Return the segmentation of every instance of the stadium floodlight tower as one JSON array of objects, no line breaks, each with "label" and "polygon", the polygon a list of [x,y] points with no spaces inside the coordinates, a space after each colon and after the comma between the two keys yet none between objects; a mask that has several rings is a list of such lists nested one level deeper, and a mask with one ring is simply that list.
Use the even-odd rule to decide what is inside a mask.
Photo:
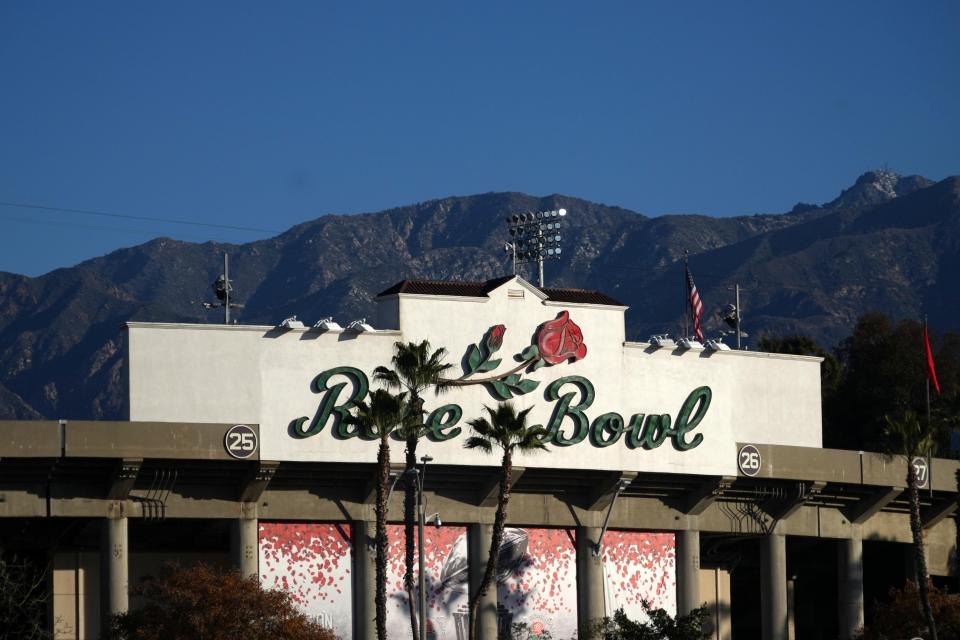
[{"label": "stadium floodlight tower", "polygon": [[561,245],[563,221],[567,213],[566,209],[560,209],[530,213],[514,214],[505,218],[511,240],[505,243],[504,250],[512,253],[514,275],[516,275],[518,264],[534,263],[538,264],[539,286],[544,287],[544,260],[558,260],[561,256]]}]

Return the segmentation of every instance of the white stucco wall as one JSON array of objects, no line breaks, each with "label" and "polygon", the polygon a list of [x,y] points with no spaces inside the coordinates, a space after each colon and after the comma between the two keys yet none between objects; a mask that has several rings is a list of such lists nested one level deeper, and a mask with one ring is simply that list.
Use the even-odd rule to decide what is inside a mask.
[{"label": "white stucco wall", "polygon": [[[621,441],[600,449],[586,441],[568,447],[551,447],[551,452],[520,464],[555,467],[720,474],[736,474],[736,442],[748,442],[820,447],[821,439],[819,359],[738,351],[711,352],[655,349],[643,343],[624,343],[624,307],[547,303],[536,289],[515,279],[481,299],[402,295],[380,301],[379,317],[395,319],[399,330],[357,334],[350,332],[325,333],[299,329],[280,332],[268,327],[130,323],[129,328],[130,420],[257,423],[261,432],[262,459],[371,462],[376,447],[361,439],[334,439],[329,423],[320,433],[307,438],[292,438],[289,424],[298,417],[313,418],[322,396],[311,391],[311,381],[325,369],[353,365],[370,376],[377,365],[389,364],[394,342],[429,339],[434,347],[447,347],[453,375],[461,375],[461,358],[470,344],[480,342],[491,325],[506,325],[498,373],[514,366],[513,357],[531,344],[538,326],[565,310],[581,329],[588,354],[580,361],[544,367],[523,377],[541,382],[535,390],[514,400],[518,407],[532,406],[531,423],[547,425],[556,403],[545,401],[544,392],[551,381],[574,374],[589,379],[595,388],[595,403],[584,412],[591,421],[605,412],[619,412],[627,422],[632,414],[670,414],[674,419],[691,390],[707,385],[712,391],[712,403],[695,433],[703,434],[703,444],[686,451],[676,450],[669,441],[654,450],[630,449]],[[463,408],[462,435],[444,442],[423,442],[420,449],[444,464],[497,464],[497,458],[462,449],[468,420],[481,415],[484,406],[497,402],[481,385],[458,388],[440,397],[428,393],[427,410],[452,402]],[[396,455],[402,454],[403,443],[395,443]],[[523,298],[508,295],[523,290]],[[562,429],[570,431],[569,419]]]}]

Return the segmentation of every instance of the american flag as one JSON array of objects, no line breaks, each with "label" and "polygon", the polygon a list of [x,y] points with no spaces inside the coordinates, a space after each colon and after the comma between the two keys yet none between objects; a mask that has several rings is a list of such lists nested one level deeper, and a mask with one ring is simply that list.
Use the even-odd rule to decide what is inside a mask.
[{"label": "american flag", "polygon": [[701,317],[703,310],[703,305],[696,286],[694,282],[688,266],[685,266],[686,272],[686,276],[689,299],[693,321],[694,334],[699,341],[704,342],[704,336],[701,327]]}]

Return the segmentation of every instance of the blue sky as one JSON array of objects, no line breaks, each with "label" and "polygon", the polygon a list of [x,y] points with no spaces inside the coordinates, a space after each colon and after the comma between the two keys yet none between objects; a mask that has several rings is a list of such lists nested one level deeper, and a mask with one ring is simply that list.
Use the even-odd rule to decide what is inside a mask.
[{"label": "blue sky", "polygon": [[[341,3],[329,2],[102,2],[62,3],[9,0],[0,4],[0,200],[275,230],[329,213],[373,211],[443,196],[507,190],[537,194],[563,193],[653,214],[692,212],[725,215],[788,210],[796,201],[828,201],[865,170],[886,164],[895,170],[940,179],[960,172],[960,5],[954,2],[654,3],[628,2]],[[35,275],[162,234],[186,240],[248,241],[272,234],[58,213],[1,205],[0,270]]]}]

